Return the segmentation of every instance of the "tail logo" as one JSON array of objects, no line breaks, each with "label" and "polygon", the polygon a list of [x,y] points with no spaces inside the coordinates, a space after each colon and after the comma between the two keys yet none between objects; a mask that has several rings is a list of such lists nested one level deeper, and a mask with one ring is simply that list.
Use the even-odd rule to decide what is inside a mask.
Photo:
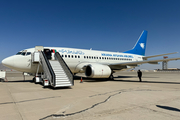
[{"label": "tail logo", "polygon": [[140,43],[141,48],[144,49],[144,43]]}]

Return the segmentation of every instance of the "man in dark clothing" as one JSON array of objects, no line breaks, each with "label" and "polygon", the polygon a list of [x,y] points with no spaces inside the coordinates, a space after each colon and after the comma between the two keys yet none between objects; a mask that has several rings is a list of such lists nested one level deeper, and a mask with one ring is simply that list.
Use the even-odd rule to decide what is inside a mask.
[{"label": "man in dark clothing", "polygon": [[139,69],[137,72],[139,79],[140,83],[141,81],[142,73]]}]

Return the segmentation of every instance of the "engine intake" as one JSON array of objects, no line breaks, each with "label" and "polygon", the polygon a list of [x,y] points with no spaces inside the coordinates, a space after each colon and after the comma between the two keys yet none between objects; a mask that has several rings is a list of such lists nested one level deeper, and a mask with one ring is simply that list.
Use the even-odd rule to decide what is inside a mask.
[{"label": "engine intake", "polygon": [[109,76],[110,76],[112,71],[111,71],[110,67],[106,65],[96,64],[90,64],[88,65],[87,66],[85,71],[85,75],[90,78],[109,78]]}]

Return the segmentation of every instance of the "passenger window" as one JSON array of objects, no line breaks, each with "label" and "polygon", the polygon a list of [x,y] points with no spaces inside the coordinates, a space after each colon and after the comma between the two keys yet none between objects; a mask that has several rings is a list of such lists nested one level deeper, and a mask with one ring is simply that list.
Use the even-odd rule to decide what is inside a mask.
[{"label": "passenger window", "polygon": [[101,57],[98,58],[101,59]]},{"label": "passenger window", "polygon": [[91,56],[89,56],[89,59],[91,59]]},{"label": "passenger window", "polygon": [[88,55],[87,58],[88,60]]},{"label": "passenger window", "polygon": [[61,56],[64,57],[64,55]]},{"label": "passenger window", "polygon": [[76,54],[75,57],[76,58],[77,58]]},{"label": "passenger window", "polygon": [[68,58],[70,58],[70,55],[68,55]]},{"label": "passenger window", "polygon": [[67,55],[64,56],[67,57]]},{"label": "passenger window", "polygon": [[73,58],[73,54],[71,57]]},{"label": "passenger window", "polygon": [[77,57],[80,58],[80,56]]},{"label": "passenger window", "polygon": [[86,56],[83,57],[86,58]]}]

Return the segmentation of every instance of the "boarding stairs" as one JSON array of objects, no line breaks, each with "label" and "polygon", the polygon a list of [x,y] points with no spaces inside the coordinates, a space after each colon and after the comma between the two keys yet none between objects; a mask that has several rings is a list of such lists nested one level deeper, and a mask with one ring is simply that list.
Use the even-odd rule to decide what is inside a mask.
[{"label": "boarding stairs", "polygon": [[61,65],[60,65],[58,61],[51,60],[49,61],[51,65],[51,66],[53,69],[55,76],[55,80],[56,86],[55,84],[56,87],[67,86],[71,86],[71,82],[68,77],[65,71],[65,69],[64,71]]},{"label": "boarding stairs", "polygon": [[[48,81],[49,84],[55,88],[58,87],[66,87],[73,86],[74,84],[73,75],[71,71],[61,56],[57,51],[54,55],[54,58],[56,59],[52,60],[48,60],[47,57],[43,51],[40,51],[39,53],[40,59],[40,63],[42,67],[44,72],[43,73],[42,77],[44,81],[42,82]],[[44,82],[43,84],[45,85]]]}]

